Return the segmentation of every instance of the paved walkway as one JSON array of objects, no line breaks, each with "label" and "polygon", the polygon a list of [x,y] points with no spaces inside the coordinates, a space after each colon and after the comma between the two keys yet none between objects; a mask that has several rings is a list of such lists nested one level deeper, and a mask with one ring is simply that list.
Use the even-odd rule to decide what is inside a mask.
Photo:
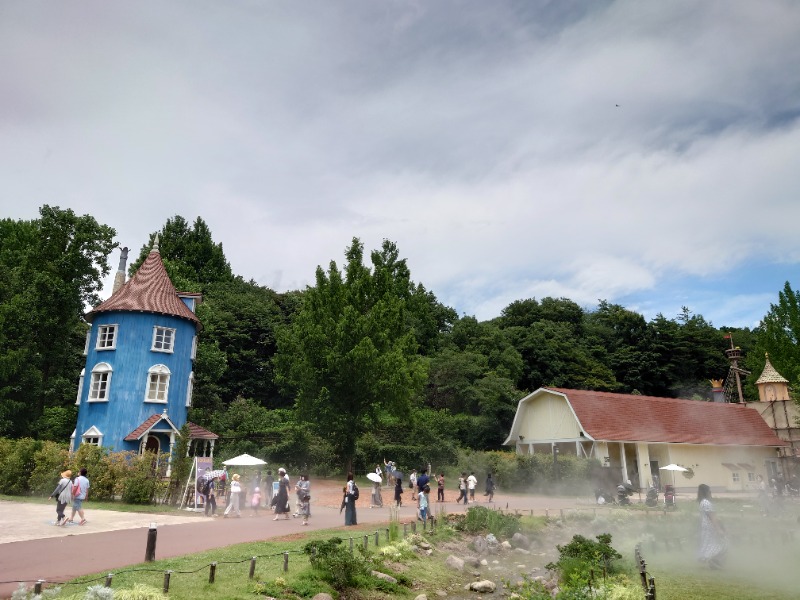
[{"label": "paved walkway", "polygon": [[[343,516],[330,500],[338,495],[337,483],[331,492],[323,494],[321,486],[317,487],[318,504],[312,504],[312,516],[309,526],[303,527],[300,519],[274,522],[272,512],[264,511],[257,517],[245,510],[243,518],[206,518],[195,513],[179,514],[154,514],[93,510],[91,500],[85,504],[87,525],[54,526],[55,505],[46,505],[0,501],[0,597],[8,598],[18,585],[15,581],[28,581],[30,586],[37,578],[52,582],[66,581],[87,574],[109,571],[140,563],[144,560],[149,523],[156,522],[158,531],[156,558],[160,559],[184,555],[241,543],[259,541],[321,529],[343,527]],[[498,494],[495,498],[497,507],[541,512],[547,508],[554,510],[578,507],[577,499]],[[369,509],[369,488],[362,487],[358,508],[359,525],[389,523],[389,508]],[[406,504],[400,510],[400,522],[411,522],[416,516],[416,507]],[[451,502],[443,505],[447,513],[463,512],[464,506]],[[434,502],[434,514],[441,505]],[[411,500],[406,492],[405,501]]]}]

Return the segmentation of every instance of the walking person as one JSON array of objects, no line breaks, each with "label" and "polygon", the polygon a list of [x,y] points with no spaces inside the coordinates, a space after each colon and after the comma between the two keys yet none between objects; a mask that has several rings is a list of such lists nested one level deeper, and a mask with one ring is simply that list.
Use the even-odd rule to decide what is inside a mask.
[{"label": "walking person", "polygon": [[203,491],[203,495],[205,498],[204,515],[207,517],[217,517],[216,512],[216,490],[218,483],[218,477],[214,476],[209,478],[204,485]]},{"label": "walking person", "polygon": [[463,499],[465,505],[468,504],[467,489],[466,476],[466,472],[463,472],[459,478],[458,488],[459,490],[459,496],[456,502],[459,503]]},{"label": "walking person", "polygon": [[377,481],[374,481],[373,484],[371,496],[371,503],[370,508],[379,508],[383,507],[383,504],[381,490],[381,480]]},{"label": "walking person", "polygon": [[475,489],[477,485],[477,479],[474,474],[472,471],[467,479],[467,485],[469,493],[470,502],[475,502]]},{"label": "walking person", "polygon": [[[87,522],[83,509],[83,502],[86,500],[90,486],[90,482],[87,476],[87,469],[81,467],[80,474],[73,483],[72,496],[72,507],[71,516],[68,522],[74,522],[76,511],[81,518],[80,525],[85,525]],[[66,520],[61,524],[66,524]]]},{"label": "walking person", "polygon": [[444,496],[445,486],[445,478],[444,473],[440,473],[437,479],[437,502],[445,502]]},{"label": "walking person", "polygon": [[411,490],[411,497],[412,501],[416,499],[415,491],[417,487],[417,474],[416,470],[412,470],[412,471],[409,477],[409,487]]},{"label": "walking person", "polygon": [[489,496],[487,502],[493,502],[493,498],[496,487],[491,473],[488,473],[487,475],[485,491],[485,496]]},{"label": "walking person", "polygon": [[402,506],[402,495],[404,491],[402,485],[402,479],[396,476],[395,480],[394,499],[398,508]]},{"label": "walking person", "polygon": [[698,553],[698,559],[707,564],[712,569],[720,569],[723,564],[724,556],[727,550],[727,545],[724,528],[714,513],[714,509],[711,500],[711,491],[709,486],[701,483],[698,487],[697,498],[700,514],[700,545]]},{"label": "walking person", "polygon": [[274,477],[271,470],[268,470],[265,481],[265,487],[266,485],[265,494],[265,502],[266,506],[272,506]]},{"label": "walking person", "polygon": [[296,495],[296,512],[293,516],[298,517],[303,516],[303,500],[306,496],[310,496],[310,482],[307,474],[302,474],[295,487]]},{"label": "walking person", "polygon": [[253,516],[258,516],[261,505],[261,494],[260,487],[255,487],[252,495],[250,501],[251,508],[253,512]]},{"label": "walking person", "polygon": [[275,516],[272,520],[289,520],[289,514],[290,510],[289,503],[289,487],[290,481],[285,469],[281,468],[278,471],[278,481],[279,485],[278,492],[276,496],[275,507]]},{"label": "walking person", "polygon": [[301,499],[300,511],[302,518],[302,525],[307,527],[310,516],[310,503],[311,499],[310,492],[310,483],[307,475],[303,475],[302,477],[304,481],[309,485],[304,488],[304,493]]},{"label": "walking person", "polygon": [[241,518],[240,501],[242,488],[240,482],[240,478],[239,474],[233,474],[230,486],[227,505],[222,517],[226,519],[229,513],[233,512],[237,518]]},{"label": "walking person", "polygon": [[58,526],[66,522],[65,510],[72,500],[72,480],[71,482],[72,471],[69,469],[61,473],[61,478],[50,497],[55,499],[57,504],[56,508],[57,518],[55,525]]},{"label": "walking person", "polygon": [[427,523],[429,502],[428,502],[430,491],[430,487],[426,484],[419,492],[418,496],[418,500],[419,518],[423,523],[423,530]]},{"label": "walking person", "polygon": [[356,501],[358,497],[358,489],[353,479],[353,476],[352,472],[347,474],[347,482],[344,489],[345,515],[345,526],[357,525]]}]

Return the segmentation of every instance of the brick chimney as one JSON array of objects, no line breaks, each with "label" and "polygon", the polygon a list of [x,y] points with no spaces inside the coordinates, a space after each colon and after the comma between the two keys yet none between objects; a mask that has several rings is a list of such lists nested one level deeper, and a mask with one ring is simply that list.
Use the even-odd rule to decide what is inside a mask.
[{"label": "brick chimney", "polygon": [[121,250],[121,254],[118,269],[116,273],[112,290],[112,295],[118,291],[126,282],[126,268],[129,248],[123,247]]}]

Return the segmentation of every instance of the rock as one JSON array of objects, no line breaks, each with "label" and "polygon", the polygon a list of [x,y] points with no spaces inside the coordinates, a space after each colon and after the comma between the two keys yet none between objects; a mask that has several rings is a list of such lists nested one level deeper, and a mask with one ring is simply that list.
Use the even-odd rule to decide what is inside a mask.
[{"label": "rock", "polygon": [[503,541],[500,545],[500,547],[506,550],[511,550],[512,548],[512,546],[510,542],[506,540],[507,541]]},{"label": "rock", "polygon": [[314,596],[313,596],[312,600],[333,600],[333,598],[330,594],[322,592],[318,593]]},{"label": "rock", "polygon": [[427,595],[425,594],[418,594],[420,595],[416,596],[414,600],[427,600]]},{"label": "rock", "polygon": [[522,571],[526,570],[526,565],[521,564],[517,564],[519,565],[516,565],[517,569],[521,570]]},{"label": "rock", "polygon": [[424,550],[430,550],[432,547],[430,543],[426,542],[422,541],[424,542],[419,543],[419,547]]},{"label": "rock", "polygon": [[530,541],[528,537],[521,533],[517,532],[511,538],[510,542],[514,547],[528,549],[531,545]]},{"label": "rock", "polygon": [[514,549],[514,552],[518,554],[529,555],[532,553],[528,550],[520,547]]},{"label": "rock", "polygon": [[464,559],[464,563],[469,566],[475,568],[479,567],[481,564],[480,560],[476,557],[465,557]]},{"label": "rock", "polygon": [[485,538],[487,545],[491,547],[491,546],[495,546],[499,543],[497,539],[493,534],[489,533]]},{"label": "rock", "polygon": [[432,549],[429,549],[425,550],[425,555],[427,556],[431,556],[433,554],[433,550]]},{"label": "rock", "polygon": [[395,584],[397,583],[397,579],[387,574],[377,571],[371,571],[371,575],[379,579]]},{"label": "rock", "polygon": [[463,571],[465,562],[461,559],[452,555],[449,555],[445,562],[445,565],[454,570]]},{"label": "rock", "polygon": [[442,590],[438,590],[437,589],[436,594],[438,597],[447,597],[448,595],[446,591]]},{"label": "rock", "polygon": [[488,561],[485,559],[481,559],[480,561],[480,565],[482,566],[486,566],[488,565]]},{"label": "rock", "polygon": [[551,594],[551,598],[555,599],[558,595],[560,592],[560,590],[558,586],[557,586],[553,588],[550,593]]},{"label": "rock", "polygon": [[488,544],[486,540],[483,536],[477,536],[473,541],[472,545],[475,551],[479,554],[485,554],[488,552],[489,548]]},{"label": "rock", "polygon": [[493,593],[496,588],[496,584],[489,580],[480,580],[482,581],[477,581],[470,584],[469,589],[481,593]]}]

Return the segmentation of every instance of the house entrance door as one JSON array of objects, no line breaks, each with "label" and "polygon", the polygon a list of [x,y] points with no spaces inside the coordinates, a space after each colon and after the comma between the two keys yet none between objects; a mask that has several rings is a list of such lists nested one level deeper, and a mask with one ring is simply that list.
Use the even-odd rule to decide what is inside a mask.
[{"label": "house entrance door", "polygon": [[651,479],[656,488],[661,492],[661,485],[659,467],[659,461],[655,460],[651,460],[650,463]]}]

